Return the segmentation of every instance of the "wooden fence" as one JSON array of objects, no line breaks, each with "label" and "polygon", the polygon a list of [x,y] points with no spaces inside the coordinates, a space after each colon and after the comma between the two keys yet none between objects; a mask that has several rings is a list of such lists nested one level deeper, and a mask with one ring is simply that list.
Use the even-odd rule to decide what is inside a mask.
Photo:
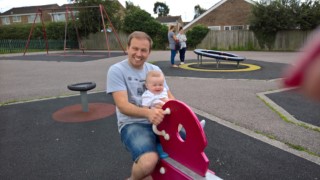
[{"label": "wooden fence", "polygon": [[[212,29],[197,47],[202,49],[225,50],[269,50],[265,47],[261,48],[257,40],[252,31],[243,30],[221,31],[213,31]],[[283,31],[278,33],[277,33],[275,42],[273,50],[280,51],[295,51],[301,48],[311,31]],[[87,38],[82,40],[82,43],[85,48],[89,50],[123,50],[119,43],[114,33],[108,33],[107,40],[103,32],[94,34],[90,34]],[[26,44],[26,40],[0,40],[0,53],[23,52]],[[49,40],[49,50],[63,50],[63,40]],[[30,44],[29,49],[40,49],[45,50],[45,42],[42,40],[31,40]],[[119,31],[118,36],[122,45],[125,50],[126,46],[128,35]],[[77,48],[77,42],[68,42],[68,47]]]},{"label": "wooden fence", "polygon": [[[103,50],[107,50],[109,44],[109,49],[112,50],[122,50],[117,38],[116,39],[115,33],[111,32],[112,33],[107,33],[107,38],[103,32],[98,32],[100,33],[90,34],[87,39],[82,40],[83,46],[88,49]],[[124,49],[126,48],[127,41],[128,35],[124,33],[120,32],[118,34],[117,32],[120,41]]]},{"label": "wooden fence", "polygon": [[[197,47],[198,48],[207,49],[230,50],[269,50],[265,47],[261,48],[253,32],[246,30],[217,31],[211,30],[207,35]],[[302,46],[309,35],[310,31],[284,31],[277,33],[273,51],[274,50],[279,51],[293,51],[297,50]],[[84,45],[87,49],[107,49],[106,39],[103,33],[97,33],[95,34],[90,34],[88,38],[82,41]],[[114,33],[109,33],[108,37],[109,45],[110,50],[121,50]],[[126,47],[127,37],[128,35],[120,32],[118,34],[124,48]]]},{"label": "wooden fence", "polygon": [[[208,49],[212,49],[235,50],[269,50],[265,47],[260,47],[257,39],[252,31],[244,30],[219,31],[211,30],[207,35],[197,47],[197,48]],[[273,50],[280,51],[294,51],[299,49],[303,45],[311,31],[282,31],[277,33],[275,42]]]}]

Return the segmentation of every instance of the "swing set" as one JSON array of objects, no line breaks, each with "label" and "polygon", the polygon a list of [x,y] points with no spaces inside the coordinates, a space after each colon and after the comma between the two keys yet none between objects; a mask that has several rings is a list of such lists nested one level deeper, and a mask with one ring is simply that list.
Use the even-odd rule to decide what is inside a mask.
[{"label": "swing set", "polygon": [[[103,27],[103,31],[105,36],[106,43],[108,51],[108,57],[110,57],[109,34],[108,36],[107,32],[114,32],[116,38],[124,53],[125,54],[126,54],[125,50],[115,29],[103,5],[101,4],[98,6],[94,6],[76,7],[79,8],[99,8],[101,18]],[[65,55],[67,49],[68,50],[71,48],[67,48],[67,30],[68,26],[69,14],[70,14],[75,30],[77,38],[79,50],[81,50],[83,54],[86,49],[83,45],[81,41],[78,29],[76,25],[75,18],[72,10],[70,7],[66,6],[65,11],[66,9],[65,17],[66,21],[65,22],[64,43],[64,53]],[[24,54],[23,53],[24,57],[26,53],[29,46],[31,37],[34,30],[36,20],[39,15],[40,21],[41,19],[43,36],[45,43],[47,55],[49,54],[48,50],[49,48],[46,30],[45,25],[43,19],[43,13],[42,9],[38,8],[36,13],[33,24],[30,31],[29,35],[28,40],[25,47]],[[106,29],[105,21],[104,20],[104,16],[108,20],[108,24],[111,29]]]}]

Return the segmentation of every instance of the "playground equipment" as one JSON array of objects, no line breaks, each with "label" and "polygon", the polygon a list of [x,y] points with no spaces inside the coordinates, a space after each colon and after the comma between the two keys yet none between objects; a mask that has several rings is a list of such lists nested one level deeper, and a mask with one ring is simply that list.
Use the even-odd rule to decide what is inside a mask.
[{"label": "playground equipment", "polygon": [[[204,152],[204,150],[207,145],[207,140],[198,119],[192,110],[184,103],[176,100],[171,100],[164,104],[163,108],[167,114],[161,124],[153,127],[154,132],[159,135],[160,141],[164,152],[168,154],[168,156],[160,160],[155,169],[152,175],[153,179],[157,180],[158,179],[164,180],[179,179],[183,180],[200,179],[209,180],[216,179],[216,180],[220,179],[214,172],[208,169],[209,161]],[[185,130],[186,134],[185,138],[182,138],[179,133],[180,129],[179,126],[182,126]]]},{"label": "playground equipment", "polygon": [[88,103],[87,91],[94,89],[96,87],[96,83],[92,82],[82,82],[84,83],[80,83],[72,84],[67,86],[69,90],[76,91],[80,91],[81,104],[75,104],[67,106],[64,107],[56,111],[52,114],[52,117],[55,121],[67,123],[75,123],[93,121],[101,119],[111,115],[115,113],[116,109],[115,105],[111,104],[104,103],[98,102],[94,102]]},{"label": "playground equipment", "polygon": [[[82,8],[99,8],[99,10],[103,25],[103,28],[106,40],[106,44],[108,49],[108,55],[110,58],[110,49],[109,45],[108,36],[104,20],[104,16],[108,21],[108,25],[109,25],[108,31],[109,33],[113,32],[115,34],[116,38],[124,53],[125,54],[126,54],[125,50],[115,29],[103,5],[101,4],[98,6],[78,7],[77,8],[77,9]],[[49,50],[47,35],[45,25],[43,19],[42,9],[39,8],[36,13],[36,15],[32,26],[29,35],[25,48],[23,56],[24,55],[25,55],[30,43],[30,41],[34,28],[37,17],[39,16],[42,24],[42,27],[43,37],[45,41],[47,55],[48,53],[48,48]],[[71,19],[75,28],[79,49],[84,53],[85,48],[83,46],[81,42],[80,36],[75,22],[75,18],[71,10],[67,5],[66,7],[66,11],[65,15],[66,23],[65,27],[64,46],[64,54],[67,49],[66,45],[67,31],[67,26],[69,18],[69,12],[71,15]]]},{"label": "playground equipment", "polygon": [[216,68],[219,68],[220,61],[222,60],[233,61],[237,62],[237,69],[239,66],[240,61],[244,61],[245,59],[245,57],[241,57],[235,54],[219,51],[210,50],[200,49],[196,49],[195,48],[194,53],[198,55],[197,56],[198,66],[200,62],[202,65],[202,56],[213,58],[216,60]]},{"label": "playground equipment", "polygon": [[80,91],[81,99],[82,108],[83,112],[88,112],[88,108],[87,91],[88,91],[95,88],[96,86],[97,85],[93,82],[83,82],[85,83],[80,83],[69,85],[67,86],[69,90],[76,91]]},{"label": "playground equipment", "polygon": [[66,50],[70,48],[68,48],[66,47],[67,39],[67,32],[68,26],[69,14],[69,12],[72,18],[72,22],[73,22],[77,37],[78,45],[80,50],[82,50],[83,55],[85,49],[82,44],[81,41],[78,29],[75,22],[75,18],[73,14],[72,9],[67,6],[66,7],[66,11],[65,15],[66,19],[65,24],[65,28],[64,45],[64,54]]}]

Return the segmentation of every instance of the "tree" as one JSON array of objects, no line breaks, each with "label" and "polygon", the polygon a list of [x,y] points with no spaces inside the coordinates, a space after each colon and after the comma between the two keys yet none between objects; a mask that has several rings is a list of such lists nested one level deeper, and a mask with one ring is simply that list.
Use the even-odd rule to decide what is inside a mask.
[{"label": "tree", "polygon": [[200,7],[200,5],[196,5],[194,8],[194,10],[195,14],[193,19],[195,19],[205,12],[206,10],[207,12],[207,10]]},{"label": "tree", "polygon": [[140,7],[138,6],[136,6],[132,3],[134,2],[126,1],[125,4],[126,4],[125,8],[126,6],[126,11],[129,11],[131,9],[135,9]]},{"label": "tree", "polygon": [[200,24],[195,26],[194,27],[186,32],[187,40],[187,44],[190,46],[188,47],[196,48],[197,45],[202,41],[209,31],[209,29],[205,26]]},{"label": "tree", "polygon": [[276,0],[271,2],[268,4],[263,2],[259,3],[256,3],[252,10],[252,15],[250,21],[250,28],[255,34],[258,40],[260,47],[265,47],[266,45],[270,51],[273,47],[277,32],[284,30],[293,30],[297,29],[302,30],[311,30],[317,27],[320,23],[320,10],[319,1],[308,0],[302,3],[298,0]]},{"label": "tree", "polygon": [[[94,33],[99,32],[103,29],[103,25],[99,8],[99,4],[103,5],[111,21],[113,26],[117,29],[121,29],[121,20],[119,11],[120,7],[119,1],[94,0],[74,0],[75,2],[75,6],[78,7],[86,7],[77,9],[79,12],[78,16],[79,18],[78,25],[80,34],[87,36],[90,33]],[[108,21],[103,12],[103,17],[107,27],[108,25]],[[92,6],[96,6],[97,7],[92,7]]]},{"label": "tree", "polygon": [[158,14],[158,18],[159,17],[167,16],[168,15],[170,10],[168,6],[164,3],[160,2],[156,2],[154,5],[154,9],[153,10],[154,14]]},{"label": "tree", "polygon": [[153,47],[157,49],[165,49],[165,44],[167,41],[167,26],[163,25],[162,25],[157,21],[147,12],[132,4],[130,6],[126,6],[126,14],[124,18],[124,24],[123,29],[126,33],[130,34],[134,31],[143,31],[145,32],[153,39],[154,45]]},{"label": "tree", "polygon": [[310,30],[314,29],[318,26],[320,25],[320,1],[316,1],[308,0],[301,4],[300,11],[300,15],[298,21],[300,29],[306,30]]}]

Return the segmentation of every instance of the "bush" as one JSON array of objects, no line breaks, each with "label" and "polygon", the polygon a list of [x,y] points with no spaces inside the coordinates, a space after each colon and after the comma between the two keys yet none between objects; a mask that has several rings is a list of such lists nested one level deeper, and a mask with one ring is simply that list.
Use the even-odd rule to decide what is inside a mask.
[{"label": "bush", "polygon": [[134,7],[128,10],[127,9],[126,15],[124,19],[124,23],[123,27],[125,32],[129,34],[135,31],[142,31],[147,33],[152,39],[154,43],[153,48],[158,49],[165,49],[167,41],[167,26],[163,25],[162,25],[153,18],[150,14],[143,10],[137,7]]},{"label": "bush", "polygon": [[[0,39],[16,39],[23,40],[23,39],[27,40],[29,36],[33,24],[21,24],[17,25],[12,25],[0,26]],[[63,22],[51,22],[45,24],[46,32],[47,39],[56,40],[64,40],[65,32],[65,23]],[[32,34],[31,39],[44,39],[43,28],[41,23],[36,23],[34,27]],[[77,38],[75,28],[72,22],[69,22],[68,26],[67,35],[67,40],[77,40]]]},{"label": "bush", "polygon": [[187,42],[188,46],[195,49],[197,45],[201,43],[201,42],[205,37],[209,31],[209,29],[205,26],[200,24],[193,27],[193,28],[186,32],[187,40]]}]

